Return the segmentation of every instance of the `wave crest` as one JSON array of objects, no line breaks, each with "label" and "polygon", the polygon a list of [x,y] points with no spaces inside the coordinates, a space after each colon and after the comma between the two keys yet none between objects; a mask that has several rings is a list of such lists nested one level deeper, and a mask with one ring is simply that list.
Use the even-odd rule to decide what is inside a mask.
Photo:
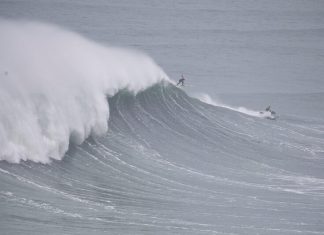
[{"label": "wave crest", "polygon": [[107,96],[112,96],[121,89],[126,89],[135,93],[163,80],[169,80],[167,76],[159,66],[149,57],[137,51],[104,46],[86,39],[79,35],[56,26],[34,22],[23,22],[0,20],[0,29],[2,33],[0,40],[0,100],[1,104],[0,119],[0,160],[4,160],[14,163],[18,163],[22,160],[29,160],[43,163],[47,163],[54,159],[60,160],[68,149],[69,142],[80,144],[91,134],[102,134],[108,130],[109,107],[107,101]]}]

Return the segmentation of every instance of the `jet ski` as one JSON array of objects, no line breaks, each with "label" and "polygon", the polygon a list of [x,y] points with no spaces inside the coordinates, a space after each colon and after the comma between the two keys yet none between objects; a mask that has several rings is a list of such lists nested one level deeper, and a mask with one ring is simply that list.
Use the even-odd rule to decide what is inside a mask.
[{"label": "jet ski", "polygon": [[269,110],[267,111],[261,111],[259,112],[261,117],[264,118],[271,120],[275,120],[279,117],[278,116],[275,111]]}]

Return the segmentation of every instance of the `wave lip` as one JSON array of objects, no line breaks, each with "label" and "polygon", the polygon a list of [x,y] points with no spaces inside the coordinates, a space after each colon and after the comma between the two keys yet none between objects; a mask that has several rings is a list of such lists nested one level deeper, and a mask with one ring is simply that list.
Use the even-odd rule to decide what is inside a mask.
[{"label": "wave lip", "polygon": [[22,160],[30,160],[35,162],[48,163],[53,159],[61,159],[67,151],[70,141],[79,145],[91,134],[97,135],[106,132],[108,128],[109,108],[106,96],[112,96],[121,89],[126,89],[134,93],[141,91],[154,84],[164,80],[169,81],[168,77],[158,65],[148,56],[138,51],[104,46],[89,40],[73,32],[51,25],[34,22],[0,20],[0,29],[2,33],[0,40],[0,100],[2,105],[0,116],[0,160],[4,160],[14,163],[18,163]]}]

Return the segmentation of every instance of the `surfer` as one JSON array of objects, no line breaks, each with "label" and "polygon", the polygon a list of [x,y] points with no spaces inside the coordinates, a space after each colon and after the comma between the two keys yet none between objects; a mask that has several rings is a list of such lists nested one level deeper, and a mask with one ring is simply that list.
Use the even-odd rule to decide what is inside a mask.
[{"label": "surfer", "polygon": [[[265,110],[265,111],[270,113],[270,116],[265,117],[268,119],[275,120],[277,119],[277,117],[276,112],[272,110],[271,109],[270,104]],[[265,112],[260,112],[262,114]]]},{"label": "surfer", "polygon": [[177,87],[180,83],[182,87],[183,85],[184,87],[184,83],[185,79],[182,73],[180,80],[179,78],[179,80],[177,84]]}]

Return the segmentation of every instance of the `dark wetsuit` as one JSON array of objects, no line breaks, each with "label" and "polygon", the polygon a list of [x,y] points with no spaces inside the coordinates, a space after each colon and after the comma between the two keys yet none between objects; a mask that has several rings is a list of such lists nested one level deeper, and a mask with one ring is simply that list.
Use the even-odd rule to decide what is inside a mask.
[{"label": "dark wetsuit", "polygon": [[183,87],[184,86],[184,82],[185,78],[181,77],[183,78],[179,79],[178,84],[177,82],[177,87],[180,83]]}]

